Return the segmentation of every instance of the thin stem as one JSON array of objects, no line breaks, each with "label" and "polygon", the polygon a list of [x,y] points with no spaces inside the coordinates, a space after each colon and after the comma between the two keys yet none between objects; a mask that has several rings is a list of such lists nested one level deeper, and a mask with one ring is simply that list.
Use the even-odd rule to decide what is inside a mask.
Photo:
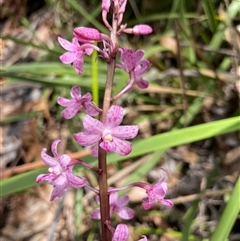
[{"label": "thin stem", "polygon": [[[110,216],[109,209],[110,211],[109,202],[108,190],[107,179],[107,168],[106,151],[105,151],[99,147],[99,151],[98,166],[102,171],[100,175],[99,176],[99,189],[100,205],[101,221],[102,233],[102,237],[103,241],[110,241],[111,239],[111,234],[105,222],[110,220]],[[110,63],[108,64],[107,75],[106,85],[103,105],[101,119],[100,117],[101,122],[104,122],[106,117],[107,112],[110,108],[110,104],[113,80],[115,67],[115,59],[112,59]]]},{"label": "thin stem", "polygon": [[132,71],[130,75],[131,77],[131,78],[127,86],[120,92],[115,96],[111,98],[111,102],[113,102],[120,98],[120,97],[131,89],[135,81],[133,72]]},{"label": "thin stem", "polygon": [[[110,212],[109,199],[107,179],[108,178],[107,173],[107,166],[106,151],[105,151],[99,147],[98,160],[98,166],[102,171],[99,177],[99,186],[100,208],[101,219],[102,237],[102,241],[111,241],[111,233],[106,224],[106,222],[110,222]],[[117,28],[117,19],[113,13],[113,20],[112,25],[111,38],[113,45],[113,50],[111,54],[111,58],[109,62],[108,61],[107,75],[105,91],[101,117],[100,116],[100,121],[103,122],[105,121],[107,113],[111,105],[111,98],[113,82],[115,70],[116,58],[116,54],[118,51]]]}]

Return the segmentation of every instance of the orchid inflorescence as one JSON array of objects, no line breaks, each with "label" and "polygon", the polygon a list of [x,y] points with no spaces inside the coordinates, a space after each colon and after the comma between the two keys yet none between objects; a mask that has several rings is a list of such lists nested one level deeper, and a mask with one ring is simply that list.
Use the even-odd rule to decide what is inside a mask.
[{"label": "orchid inflorescence", "polygon": [[[72,159],[67,154],[59,155],[56,148],[61,140],[55,140],[52,144],[52,151],[54,158],[48,155],[45,148],[43,150],[41,154],[42,159],[49,167],[47,174],[42,174],[37,177],[37,182],[46,181],[54,187],[50,200],[53,201],[63,196],[68,187],[79,188],[85,187],[96,193],[100,207],[93,211],[91,215],[93,219],[101,220],[102,236],[102,241],[127,241],[129,234],[127,225],[122,223],[117,225],[116,229],[112,227],[110,218],[113,212],[123,219],[128,220],[133,218],[135,214],[134,210],[126,206],[129,200],[128,194],[118,198],[118,191],[126,189],[136,187],[144,189],[147,195],[142,201],[142,205],[145,210],[150,209],[154,204],[157,201],[167,206],[173,206],[172,202],[164,198],[168,189],[165,180],[165,170],[163,170],[163,177],[153,185],[141,182],[135,182],[123,187],[108,187],[107,182],[106,153],[113,152],[124,156],[129,154],[132,150],[132,144],[128,140],[136,137],[139,129],[137,125],[121,125],[124,116],[124,112],[122,106],[112,104],[123,95],[130,91],[135,83],[140,88],[148,88],[148,83],[142,76],[150,67],[150,63],[147,59],[143,59],[144,51],[140,49],[136,51],[122,47],[118,47],[118,37],[123,33],[138,35],[144,35],[152,33],[152,28],[146,24],[137,25],[132,28],[127,28],[127,24],[122,24],[123,15],[125,11],[127,0],[102,0],[102,18],[105,25],[110,30],[110,37],[93,28],[81,27],[74,28],[72,43],[60,37],[58,39],[59,43],[67,52],[60,56],[60,60],[65,64],[71,64],[79,75],[83,73],[84,58],[84,54],[91,55],[94,49],[98,52],[99,56],[106,61],[108,66],[104,101],[101,108],[94,104],[90,92],[82,95],[80,86],[73,86],[70,93],[72,99],[67,99],[63,97],[58,97],[57,103],[65,108],[62,112],[62,116],[66,119],[71,119],[82,111],[86,113],[83,119],[83,131],[72,135],[78,144],[82,146],[91,147],[91,155],[98,157],[98,167],[92,166],[82,160]],[[129,74],[129,80],[125,88],[115,96],[111,96],[114,72],[117,67]],[[94,188],[88,183],[87,179],[73,174],[73,168],[77,163],[95,172],[99,178],[99,189]],[[112,10],[112,24],[109,24],[107,17]],[[99,47],[93,42],[101,42],[103,47]],[[146,235],[144,236],[138,241],[147,241]],[[116,62],[116,58],[119,53],[120,64]],[[99,120],[92,117],[97,115],[101,116]]]}]

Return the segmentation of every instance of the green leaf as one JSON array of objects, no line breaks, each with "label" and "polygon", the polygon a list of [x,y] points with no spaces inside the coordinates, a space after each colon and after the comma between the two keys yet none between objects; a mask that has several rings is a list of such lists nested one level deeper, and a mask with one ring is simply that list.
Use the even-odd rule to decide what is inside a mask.
[{"label": "green leaf", "polygon": [[36,178],[39,174],[44,173],[47,171],[47,168],[41,168],[39,169],[38,169],[24,173],[14,176],[5,180],[1,181],[0,192],[0,197],[9,195],[26,189],[31,187],[36,186]]},{"label": "green leaf", "polygon": [[217,22],[215,18],[214,8],[213,3],[209,0],[203,0],[203,6],[207,19],[209,26],[212,32],[216,32],[215,31],[217,27]]},{"label": "green leaf", "polygon": [[209,241],[213,241],[226,240],[229,235],[236,220],[240,212],[240,177],[239,177],[236,183],[229,200],[222,214],[219,222],[217,227],[215,231]]},{"label": "green leaf", "polygon": [[120,157],[114,154],[111,158],[111,162],[116,161],[124,160],[151,152],[159,150],[163,150],[168,148],[193,142],[198,141],[220,135],[240,130],[240,117],[239,116],[221,120],[212,122],[198,125],[177,130],[167,132],[162,134],[156,135],[147,139],[136,142],[133,146],[132,152],[127,156],[122,156]]}]

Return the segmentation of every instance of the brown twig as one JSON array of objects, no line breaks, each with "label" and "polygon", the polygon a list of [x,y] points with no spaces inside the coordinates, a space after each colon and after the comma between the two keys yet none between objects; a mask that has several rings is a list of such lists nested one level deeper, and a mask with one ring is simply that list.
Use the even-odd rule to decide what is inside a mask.
[{"label": "brown twig", "polygon": [[[2,180],[10,177],[14,175],[20,174],[29,171],[34,170],[38,168],[44,167],[47,165],[39,159],[36,161],[31,163],[27,163],[19,166],[15,166],[7,169],[0,172],[1,173],[0,178]],[[90,150],[86,150],[86,151],[77,152],[68,154],[71,158],[79,158],[90,155]]]}]

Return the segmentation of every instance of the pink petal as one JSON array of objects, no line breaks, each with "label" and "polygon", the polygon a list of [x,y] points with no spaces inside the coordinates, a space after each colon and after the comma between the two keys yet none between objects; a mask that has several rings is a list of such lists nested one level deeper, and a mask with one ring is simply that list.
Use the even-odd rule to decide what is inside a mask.
[{"label": "pink petal", "polygon": [[91,93],[87,92],[89,93],[87,93],[84,95],[83,95],[81,99],[83,103],[84,102],[87,101],[87,102],[92,100],[92,97]]},{"label": "pink petal", "polygon": [[91,213],[91,218],[99,220],[101,219],[100,208],[98,208]]},{"label": "pink petal", "polygon": [[139,127],[136,125],[131,125],[127,126],[118,126],[113,128],[112,131],[112,135],[115,137],[122,139],[131,139],[135,137],[138,133]]},{"label": "pink petal", "polygon": [[66,107],[70,105],[72,105],[70,104],[74,101],[72,100],[70,100],[63,97],[58,97],[57,102],[58,104],[64,107]]},{"label": "pink petal", "polygon": [[139,88],[144,89],[146,89],[149,85],[149,83],[145,80],[141,78],[139,78],[136,82]]},{"label": "pink petal", "polygon": [[62,62],[62,63],[67,64],[73,63],[76,58],[76,52],[68,52],[66,53],[65,53],[59,57]]},{"label": "pink petal", "polygon": [[121,197],[117,200],[117,203],[116,201],[117,206],[122,207],[126,205],[127,204],[129,200],[129,196],[127,195],[125,195]]},{"label": "pink petal", "polygon": [[79,50],[77,51],[81,50],[81,46],[78,41],[78,39],[74,37],[72,40],[72,44],[74,45],[76,51]]},{"label": "pink petal", "polygon": [[84,146],[90,146],[98,142],[101,138],[101,136],[100,135],[90,134],[87,132],[80,132],[82,133],[78,133],[73,135],[75,140],[81,145]]},{"label": "pink petal", "polygon": [[108,142],[104,141],[100,143],[100,147],[106,151],[109,152],[115,152],[116,148],[116,143],[114,142]]},{"label": "pink petal", "polygon": [[123,224],[119,224],[116,229],[112,239],[112,241],[126,241],[128,238],[129,234],[127,225]]},{"label": "pink petal", "polygon": [[104,123],[107,128],[112,128],[118,126],[122,122],[123,118],[123,108],[120,106],[116,105],[112,105],[108,111],[107,114],[106,118],[105,123]]},{"label": "pink petal", "polygon": [[136,63],[134,56],[134,52],[130,49],[122,48],[119,50],[121,53],[121,60],[125,67],[125,70],[127,70],[127,72],[130,72],[134,70]]},{"label": "pink petal", "polygon": [[149,210],[154,204],[154,201],[151,200],[150,202],[149,198],[144,198],[142,201],[142,205],[145,210]]},{"label": "pink petal", "polygon": [[134,53],[135,62],[137,63],[141,60],[144,55],[145,52],[143,50],[139,49]]},{"label": "pink petal", "polygon": [[135,75],[137,75],[138,76],[143,74],[150,68],[151,64],[147,59],[144,59],[139,62],[138,63],[135,68],[134,71]]},{"label": "pink petal", "polygon": [[97,144],[92,148],[91,153],[91,155],[95,157],[99,156],[98,155],[99,145]]},{"label": "pink petal", "polygon": [[69,185],[75,188],[79,188],[84,187],[87,183],[86,179],[81,178],[76,176],[70,172],[68,172],[66,173],[67,177],[67,178]]},{"label": "pink petal", "polygon": [[81,88],[78,86],[73,86],[71,89],[70,94],[73,99],[80,99],[81,97]]},{"label": "pink petal", "polygon": [[90,47],[91,48],[85,48],[84,50],[87,55],[91,55],[94,49]]},{"label": "pink petal", "polygon": [[68,185],[68,183],[66,177],[64,175],[60,175],[57,179],[55,179],[53,184],[54,186],[54,188],[51,196],[50,201],[53,201],[63,196],[67,189]]},{"label": "pink petal", "polygon": [[113,138],[113,142],[116,144],[116,148],[114,152],[120,155],[127,155],[131,152],[132,148],[132,144],[130,142],[116,138]]},{"label": "pink petal", "polygon": [[90,133],[88,134],[93,134],[101,136],[102,133],[104,129],[104,127],[103,123],[96,119],[95,119],[92,117],[88,115],[85,115],[84,120],[83,118],[83,123],[84,129],[88,131]]},{"label": "pink petal", "polygon": [[[127,0],[123,0],[119,10],[119,13],[124,13],[125,11],[126,6],[127,2]],[[119,0],[118,2],[120,2]]]},{"label": "pink petal", "polygon": [[54,177],[52,174],[41,174],[37,176],[36,181],[38,183],[44,181],[46,181],[51,182]]},{"label": "pink petal", "polygon": [[99,114],[99,112],[94,108],[94,104],[90,101],[86,101],[88,102],[84,102],[83,105],[84,109],[86,113],[87,114],[91,116],[95,116]]},{"label": "pink petal", "polygon": [[41,153],[41,156],[44,163],[51,167],[58,165],[58,162],[53,158],[47,154],[46,153],[47,149],[45,148],[44,148]]},{"label": "pink petal", "polygon": [[66,119],[70,119],[74,117],[79,112],[81,108],[81,105],[79,105],[75,104],[77,105],[73,105],[69,107],[68,107],[61,112],[62,116]]},{"label": "pink petal", "polygon": [[82,52],[78,52],[76,55],[75,60],[73,62],[73,66],[77,72],[78,74],[82,74],[83,68],[84,63],[83,54]]},{"label": "pink petal", "polygon": [[142,238],[137,241],[148,241],[146,237],[147,236],[142,236]]},{"label": "pink petal", "polygon": [[133,218],[135,214],[134,210],[130,209],[132,208],[125,207],[121,209],[120,209],[116,212],[122,219],[129,220]]},{"label": "pink petal", "polygon": [[114,192],[110,194],[109,198],[109,202],[110,206],[111,206],[115,205],[118,199],[118,193],[116,192]]},{"label": "pink petal", "polygon": [[67,40],[64,39],[60,37],[58,37],[58,41],[62,47],[68,51],[76,51],[76,47],[73,45],[75,44],[73,44]]},{"label": "pink petal", "polygon": [[55,186],[52,193],[50,200],[50,201],[54,201],[58,199],[63,196],[67,189],[67,186]]},{"label": "pink petal", "polygon": [[71,158],[67,155],[65,154],[60,156],[58,161],[59,161],[61,167],[65,172],[67,169],[67,165],[71,162]]},{"label": "pink petal", "polygon": [[154,185],[153,190],[154,188],[154,192],[158,198],[162,198],[166,195],[167,189],[168,191],[167,183],[162,181],[163,182],[158,182],[158,183]]},{"label": "pink petal", "polygon": [[164,205],[171,207],[174,205],[172,201],[168,199],[162,199],[160,202]]},{"label": "pink petal", "polygon": [[108,12],[109,12],[109,9],[111,4],[111,0],[102,0],[102,10],[104,10]]},{"label": "pink petal", "polygon": [[51,150],[54,156],[57,158],[59,157],[57,150],[57,147],[59,143],[60,142],[62,141],[58,139],[54,141],[51,146]]}]

